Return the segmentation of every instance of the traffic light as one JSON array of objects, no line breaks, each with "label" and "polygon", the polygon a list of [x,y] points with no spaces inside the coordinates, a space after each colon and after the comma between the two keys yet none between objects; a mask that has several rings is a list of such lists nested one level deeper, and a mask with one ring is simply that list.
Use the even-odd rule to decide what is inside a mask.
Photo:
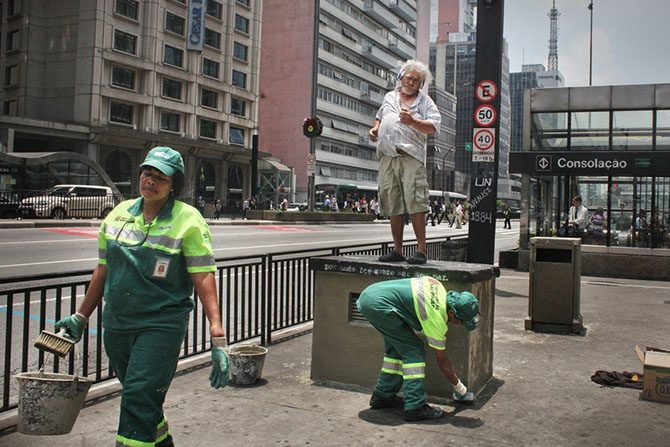
[{"label": "traffic light", "polygon": [[321,121],[318,117],[314,116],[315,117],[309,117],[305,118],[303,125],[303,134],[309,138],[313,138],[317,137],[321,135],[323,129],[323,125]]}]

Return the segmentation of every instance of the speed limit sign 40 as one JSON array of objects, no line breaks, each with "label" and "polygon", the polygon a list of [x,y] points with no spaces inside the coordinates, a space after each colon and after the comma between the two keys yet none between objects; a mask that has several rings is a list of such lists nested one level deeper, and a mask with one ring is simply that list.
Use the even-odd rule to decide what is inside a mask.
[{"label": "speed limit sign 40", "polygon": [[473,131],[473,138],[474,150],[485,151],[491,150],[494,146],[495,140],[495,129],[483,128],[474,128]]},{"label": "speed limit sign 40", "polygon": [[475,122],[478,127],[488,127],[493,125],[496,121],[497,115],[495,107],[490,104],[482,104],[476,108],[474,114],[474,118]]}]

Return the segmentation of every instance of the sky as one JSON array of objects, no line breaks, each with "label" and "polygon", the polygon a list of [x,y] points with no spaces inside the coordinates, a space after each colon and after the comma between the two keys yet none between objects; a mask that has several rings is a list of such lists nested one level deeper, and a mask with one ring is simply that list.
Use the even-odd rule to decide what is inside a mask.
[{"label": "sky", "polygon": [[[593,0],[593,60],[592,69],[593,85],[620,85],[662,83],[670,83],[670,0]],[[549,50],[548,45],[550,25],[548,14],[552,6],[552,0],[505,0],[504,21],[504,35],[508,43],[508,53],[510,61],[510,72],[519,72],[522,64],[542,63],[546,68]],[[556,0],[556,6],[560,14],[558,21],[558,68],[564,77],[566,86],[587,86],[589,82],[589,54],[590,12],[587,7],[591,0]]]}]

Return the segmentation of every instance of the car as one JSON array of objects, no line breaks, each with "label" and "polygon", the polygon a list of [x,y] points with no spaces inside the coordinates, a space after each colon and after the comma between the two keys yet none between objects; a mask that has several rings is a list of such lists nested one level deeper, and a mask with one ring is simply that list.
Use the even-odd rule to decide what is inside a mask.
[{"label": "car", "polygon": [[115,204],[114,196],[110,187],[87,185],[57,185],[40,196],[27,198],[21,201],[18,209],[21,217],[51,217],[55,219],[63,219],[67,217],[80,218],[104,218],[113,208]]}]

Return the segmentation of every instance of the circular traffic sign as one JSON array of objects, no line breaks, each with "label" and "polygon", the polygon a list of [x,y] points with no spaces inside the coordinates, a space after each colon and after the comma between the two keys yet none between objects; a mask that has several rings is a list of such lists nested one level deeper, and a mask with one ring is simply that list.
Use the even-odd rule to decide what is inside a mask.
[{"label": "circular traffic sign", "polygon": [[476,98],[481,102],[487,103],[492,101],[496,98],[498,91],[496,84],[490,80],[481,80],[477,85],[475,91]]},{"label": "circular traffic sign", "polygon": [[308,164],[315,164],[316,162],[316,155],[314,154],[308,154],[307,161]]},{"label": "circular traffic sign", "polygon": [[497,116],[496,109],[490,104],[480,104],[475,110],[474,115],[474,119],[477,126],[482,127],[488,127],[492,125],[496,122]]},{"label": "circular traffic sign", "polygon": [[473,132],[473,142],[475,150],[486,151],[492,148],[495,142],[495,134],[493,129],[485,128],[476,128]]}]

